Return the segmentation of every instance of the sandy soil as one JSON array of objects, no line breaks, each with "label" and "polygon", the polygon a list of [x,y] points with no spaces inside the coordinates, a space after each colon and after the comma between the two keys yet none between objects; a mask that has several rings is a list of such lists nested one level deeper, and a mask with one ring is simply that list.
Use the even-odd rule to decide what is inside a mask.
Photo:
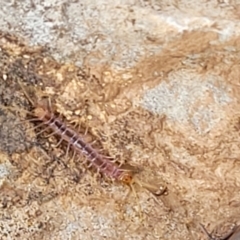
[{"label": "sandy soil", "polygon": [[[26,1],[9,3],[5,1],[1,10],[2,15],[0,41],[0,67],[1,71],[0,86],[0,188],[0,219],[1,239],[208,239],[199,227],[200,222],[223,237],[234,224],[240,224],[239,215],[240,122],[239,65],[240,60],[239,15],[239,4],[213,1],[197,4],[189,2],[168,3],[155,1],[147,2],[115,1],[112,5],[104,1],[98,4],[91,0],[81,5],[78,1],[46,1],[36,4]],[[155,196],[143,188],[135,185],[136,196],[126,185],[108,180],[86,169],[81,163],[82,158],[64,158],[64,146],[54,147],[58,140],[38,131],[26,115],[34,108],[26,97],[20,85],[24,87],[34,102],[45,97],[50,100],[54,110],[62,115],[68,123],[78,123],[83,130],[88,129],[90,140],[97,140],[103,149],[120,162],[129,164],[139,170],[135,178],[162,187],[167,186],[167,192],[160,196]],[[9,12],[19,15],[18,19],[9,17]]]}]

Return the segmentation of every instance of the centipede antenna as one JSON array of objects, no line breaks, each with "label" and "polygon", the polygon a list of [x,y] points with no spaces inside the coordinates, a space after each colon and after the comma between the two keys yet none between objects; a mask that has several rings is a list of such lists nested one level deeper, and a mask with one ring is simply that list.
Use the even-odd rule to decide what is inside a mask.
[{"label": "centipede antenna", "polygon": [[[1,109],[9,111],[10,110],[14,112],[21,112],[19,111],[24,112],[27,114],[32,115],[33,115],[33,113],[25,109],[21,109],[14,107],[1,105],[0,104],[1,108]],[[35,120],[38,118],[34,118]],[[27,120],[22,120],[25,121]],[[21,122],[20,120],[19,122]]]},{"label": "centipede antenna", "polygon": [[28,100],[32,105],[33,107],[35,105],[34,101],[31,99],[29,95],[25,89],[25,86],[24,88],[22,83],[20,83],[19,79],[18,82],[18,83],[22,90],[24,94]]},{"label": "centipede antenna", "polygon": [[39,122],[40,120],[36,117],[34,118],[30,118],[23,120],[18,121],[19,123],[23,123],[31,121],[29,122]]},{"label": "centipede antenna", "polygon": [[[28,123],[29,121],[32,122],[39,122],[39,119],[35,118],[31,118],[33,119],[28,119],[17,121],[16,125],[21,125],[25,123]],[[27,131],[31,130],[36,128],[37,127],[32,127],[34,128],[27,129]]]}]

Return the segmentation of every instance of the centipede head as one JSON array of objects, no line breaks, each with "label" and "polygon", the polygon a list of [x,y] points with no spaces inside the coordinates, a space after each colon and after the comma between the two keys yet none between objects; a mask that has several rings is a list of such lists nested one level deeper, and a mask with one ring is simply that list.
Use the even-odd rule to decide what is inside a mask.
[{"label": "centipede head", "polygon": [[133,181],[133,173],[130,171],[124,171],[121,176],[119,180],[123,183],[129,185],[131,185]]},{"label": "centipede head", "polygon": [[156,196],[159,196],[165,193],[167,189],[166,186],[159,186],[157,185],[144,182],[142,180],[138,179],[136,175],[135,175],[133,171],[129,170],[126,170],[122,172],[122,174],[119,179],[120,181],[121,182],[128,185],[132,188],[133,188],[133,184],[136,184],[141,187],[147,190]]},{"label": "centipede head", "polygon": [[34,116],[39,117],[37,118],[41,119],[49,113],[48,109],[43,106],[39,105],[41,106],[36,107],[33,111]]}]

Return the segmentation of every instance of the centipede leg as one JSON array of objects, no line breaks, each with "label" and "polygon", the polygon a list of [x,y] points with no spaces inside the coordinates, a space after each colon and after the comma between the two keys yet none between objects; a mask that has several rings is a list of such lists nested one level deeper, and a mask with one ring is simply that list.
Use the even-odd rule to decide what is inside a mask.
[{"label": "centipede leg", "polygon": [[17,125],[18,124],[22,124],[28,122],[37,122],[41,121],[37,118],[30,118],[26,119],[18,121]]},{"label": "centipede leg", "polygon": [[54,147],[57,148],[58,148],[61,143],[62,143],[63,139],[62,137]]},{"label": "centipede leg", "polygon": [[68,143],[66,151],[65,156],[64,158],[68,159],[68,154],[70,149],[71,143],[69,141]]},{"label": "centipede leg", "polygon": [[[94,160],[95,162],[96,158],[92,158],[94,159],[91,159],[91,161],[89,165],[87,165],[87,168],[90,169],[94,164]],[[99,167],[99,169],[100,169],[100,168]]]},{"label": "centipede leg", "polygon": [[[57,134],[62,132],[62,129],[60,128],[64,127],[62,128],[66,129],[65,125],[61,126],[63,127],[58,128],[57,131],[53,131],[53,132],[46,136],[46,138],[48,138],[54,135],[58,135]],[[49,124],[49,127],[51,128],[53,127],[50,125],[55,125],[55,121],[51,121],[53,120],[51,119],[46,123],[44,124]],[[64,132],[65,134],[65,131]]]},{"label": "centipede leg", "polygon": [[98,141],[96,140],[93,141],[88,143],[89,144],[92,146]]},{"label": "centipede leg", "polygon": [[48,121],[44,122],[41,123],[34,127],[33,129],[36,129],[43,126],[48,126],[42,130],[36,134],[39,135],[46,131],[47,129],[51,129],[52,128],[50,122],[51,124],[52,119],[51,117]]},{"label": "centipede leg", "polygon": [[[41,127],[46,125],[44,124],[46,123],[41,123],[33,127],[27,129],[27,131],[32,131],[36,130],[36,129]],[[46,127],[46,128],[38,133],[36,134],[39,135],[43,132],[47,130],[45,129],[49,129],[51,127]]]},{"label": "centipede leg", "polygon": [[84,134],[84,136],[86,136],[88,132],[88,127],[86,127]]},{"label": "centipede leg", "polygon": [[46,136],[45,137],[45,138],[49,138],[50,137],[58,134],[59,130],[58,131],[54,131]]},{"label": "centipede leg", "polygon": [[77,142],[72,140],[77,136],[76,132],[70,139],[68,142],[67,148],[66,151],[65,158],[67,158],[69,151],[71,147],[72,147],[72,149],[75,144]]},{"label": "centipede leg", "polygon": [[72,159],[74,160],[76,155],[76,151],[73,150],[73,154],[71,158]]}]

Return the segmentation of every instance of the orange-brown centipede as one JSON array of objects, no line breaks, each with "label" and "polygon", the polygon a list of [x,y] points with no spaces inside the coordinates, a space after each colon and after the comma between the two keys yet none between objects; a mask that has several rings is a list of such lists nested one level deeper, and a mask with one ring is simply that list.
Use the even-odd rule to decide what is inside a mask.
[{"label": "orange-brown centipede", "polygon": [[69,126],[61,119],[45,107],[39,106],[34,109],[34,115],[49,128],[51,129],[54,134],[60,137],[60,142],[65,141],[67,144],[67,153],[70,148],[76,153],[81,154],[87,157],[88,164],[88,168],[93,167],[99,172],[110,178],[120,181],[127,184],[131,183],[133,177],[133,173],[124,169],[120,168],[118,164],[110,160],[107,156],[103,155],[97,150],[92,147],[92,145],[84,141],[83,137],[73,127]]},{"label": "orange-brown centipede", "polygon": [[135,182],[157,195],[159,195],[165,192],[165,188],[160,190],[156,187],[150,184],[145,183],[134,178],[134,171],[129,169],[122,168],[119,164],[115,162],[109,157],[100,153],[100,151],[96,149],[89,143],[84,140],[84,136],[72,126],[68,124],[66,124],[64,120],[52,111],[49,106],[46,106],[46,104],[40,103],[35,104],[31,99],[28,94],[20,83],[19,83],[29,101],[30,101],[34,108],[32,115],[34,115],[38,121],[43,122],[39,125],[45,125],[46,127],[42,132],[47,129],[51,129],[52,133],[51,135],[57,135],[60,139],[57,145],[59,145],[63,140],[67,145],[67,155],[70,148],[75,153],[86,156],[86,161],[83,163],[87,163],[87,167],[89,168],[93,167],[99,172],[107,177],[132,186],[132,183]]}]

